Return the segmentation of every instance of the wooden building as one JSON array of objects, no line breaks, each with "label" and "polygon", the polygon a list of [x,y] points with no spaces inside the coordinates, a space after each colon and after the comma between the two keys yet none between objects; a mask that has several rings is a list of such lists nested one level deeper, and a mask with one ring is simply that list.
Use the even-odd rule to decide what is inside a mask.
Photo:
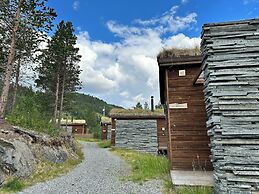
[{"label": "wooden building", "polygon": [[167,150],[168,134],[166,126],[165,117],[163,110],[153,112],[149,110],[140,110],[136,109],[132,110],[118,109],[113,109],[110,114],[112,121],[112,127],[111,142],[113,146],[128,148],[146,152],[155,153],[159,153],[166,154]]},{"label": "wooden building", "polygon": [[74,134],[82,134],[82,135],[87,133],[87,124],[85,120],[71,119],[62,119],[61,122],[61,127],[67,131]]},{"label": "wooden building", "polygon": [[209,138],[207,134],[206,122],[207,118],[205,107],[203,89],[203,81],[200,75],[201,74],[202,58],[196,50],[175,50],[173,49],[162,52],[158,57],[160,88],[160,93],[161,103],[165,105],[167,125],[168,129],[169,139],[168,149],[172,173],[173,182],[180,185],[188,184],[188,180],[192,185],[203,185],[203,180],[193,181],[192,178],[195,178],[195,174],[193,177],[185,178],[185,181],[179,181],[175,180],[176,176],[180,177],[179,171],[189,171],[189,175],[193,171],[208,171],[212,170],[212,166],[210,157]]},{"label": "wooden building", "polygon": [[107,117],[102,117],[101,120],[101,139],[104,140],[111,139],[111,119]]}]

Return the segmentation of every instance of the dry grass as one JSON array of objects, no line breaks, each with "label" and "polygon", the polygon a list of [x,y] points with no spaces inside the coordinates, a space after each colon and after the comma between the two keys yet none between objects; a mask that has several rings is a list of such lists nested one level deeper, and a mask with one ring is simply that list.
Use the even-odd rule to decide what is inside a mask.
[{"label": "dry grass", "polygon": [[199,55],[201,54],[200,49],[199,47],[194,47],[196,48],[188,49],[179,49],[173,48],[169,49],[165,49],[159,53],[158,58],[176,57],[185,56],[194,56]]},{"label": "dry grass", "polygon": [[164,116],[164,110],[162,109],[158,109],[154,110],[154,112],[150,111],[152,110],[140,109],[113,109],[110,111],[110,115],[113,116]]}]

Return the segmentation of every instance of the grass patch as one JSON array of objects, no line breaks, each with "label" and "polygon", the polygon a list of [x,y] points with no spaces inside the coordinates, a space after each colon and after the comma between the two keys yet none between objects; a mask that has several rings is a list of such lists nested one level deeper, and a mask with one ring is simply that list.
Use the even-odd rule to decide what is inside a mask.
[{"label": "grass patch", "polygon": [[13,179],[8,180],[3,186],[1,190],[0,191],[1,193],[5,193],[18,192],[22,190],[25,186],[23,182],[17,178],[13,178]]},{"label": "grass patch", "polygon": [[174,187],[171,180],[170,173],[169,160],[162,156],[157,156],[153,155],[125,149],[117,148],[112,148],[113,152],[121,157],[131,165],[132,169],[132,174],[124,179],[129,180],[136,182],[140,182],[147,181],[153,179],[159,179],[163,180],[164,184],[164,188],[163,193],[166,194],[212,194],[214,190],[210,187],[201,187],[203,186],[197,187],[188,186],[178,187]]},{"label": "grass patch", "polygon": [[166,188],[164,192],[164,194],[213,194],[213,189],[212,187],[200,186],[189,186],[173,187],[172,184],[170,188]]},{"label": "grass patch", "polygon": [[26,187],[34,185],[39,182],[42,182],[53,179],[59,176],[68,172],[79,164],[84,159],[84,155],[81,149],[81,145],[77,143],[77,148],[76,153],[78,157],[77,159],[69,159],[62,163],[54,163],[47,161],[44,160],[38,163],[36,168],[34,172],[31,176],[26,179],[22,180],[15,178],[11,180],[6,182],[0,190],[0,193],[14,193],[18,191],[20,191]]},{"label": "grass patch", "polygon": [[115,148],[113,148],[112,151],[123,158],[125,160],[132,166],[132,174],[125,179],[130,180],[131,180],[135,182],[141,182],[157,178],[163,178],[168,175],[169,171],[169,162],[167,158],[161,156],[157,156],[153,155],[130,150]]},{"label": "grass patch", "polygon": [[100,139],[90,138],[89,138],[76,137],[74,138],[78,141],[91,142],[100,142],[101,140]]},{"label": "grass patch", "polygon": [[111,141],[109,140],[104,140],[106,141],[102,141],[98,142],[98,146],[101,148],[110,148],[111,146]]}]

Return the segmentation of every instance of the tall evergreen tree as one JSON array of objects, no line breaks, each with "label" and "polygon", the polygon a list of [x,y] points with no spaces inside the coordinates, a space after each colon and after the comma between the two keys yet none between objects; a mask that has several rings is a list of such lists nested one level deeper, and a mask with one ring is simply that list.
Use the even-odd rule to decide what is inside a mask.
[{"label": "tall evergreen tree", "polygon": [[38,69],[39,77],[36,81],[37,86],[43,88],[47,92],[53,93],[54,99],[54,103],[53,120],[55,123],[58,117],[58,126],[60,125],[60,121],[63,110],[64,98],[66,93],[74,92],[79,89],[81,83],[79,79],[80,69],[78,63],[81,57],[78,53],[79,49],[75,47],[77,38],[74,34],[74,30],[71,22],[67,22],[61,21],[58,25],[55,33],[49,42],[48,47],[45,51],[42,56],[42,61],[41,65]]},{"label": "tall evergreen tree", "polygon": [[8,48],[6,64],[4,67],[5,71],[3,82],[3,87],[1,96],[0,101],[0,117],[3,117],[5,110],[7,102],[9,91],[11,79],[14,67],[14,61],[16,53],[18,33],[22,26],[27,28],[32,30],[31,31],[40,36],[45,32],[51,30],[52,25],[52,21],[56,15],[53,9],[46,6],[47,0],[0,0],[0,21],[1,27],[8,29],[9,33],[10,44]]},{"label": "tall evergreen tree", "polygon": [[143,107],[141,103],[139,102],[137,102],[136,107],[135,105],[134,109],[143,109]]}]

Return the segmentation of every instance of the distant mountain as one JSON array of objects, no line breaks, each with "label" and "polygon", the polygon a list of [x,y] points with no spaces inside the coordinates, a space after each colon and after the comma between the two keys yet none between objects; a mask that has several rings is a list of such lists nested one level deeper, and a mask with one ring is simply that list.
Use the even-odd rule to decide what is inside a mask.
[{"label": "distant mountain", "polygon": [[105,112],[107,116],[108,115],[111,109],[116,108],[122,108],[122,107],[111,104],[109,104],[103,100],[93,96],[85,94],[79,93],[74,93],[73,96],[73,102],[74,100],[73,106],[75,106],[74,109],[75,110],[77,109],[78,111],[83,110],[91,110],[102,115],[103,113],[103,108],[105,108]]}]

